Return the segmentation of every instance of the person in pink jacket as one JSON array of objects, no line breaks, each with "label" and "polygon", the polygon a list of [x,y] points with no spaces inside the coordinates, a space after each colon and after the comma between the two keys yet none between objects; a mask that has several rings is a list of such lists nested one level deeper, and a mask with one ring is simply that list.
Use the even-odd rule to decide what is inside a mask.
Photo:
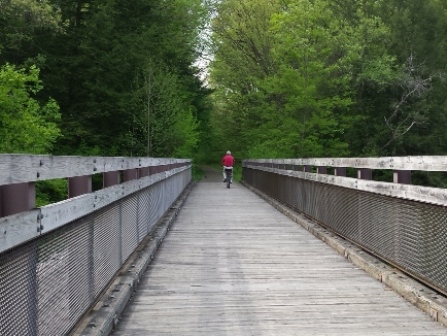
[{"label": "person in pink jacket", "polygon": [[[235,160],[233,156],[231,155],[231,151],[227,150],[226,155],[222,158],[221,162],[223,166],[223,182],[226,182],[226,175],[225,170],[228,169],[233,169],[233,167]],[[232,178],[230,182],[231,184],[232,182]]]}]

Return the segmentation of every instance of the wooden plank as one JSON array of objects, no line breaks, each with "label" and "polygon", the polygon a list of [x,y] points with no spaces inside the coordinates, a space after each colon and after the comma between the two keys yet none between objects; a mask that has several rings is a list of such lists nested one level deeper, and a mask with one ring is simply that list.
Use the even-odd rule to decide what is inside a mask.
[{"label": "wooden plank", "polygon": [[411,170],[428,171],[447,171],[447,156],[406,156],[404,157],[380,157],[358,158],[313,158],[291,159],[270,159],[248,160],[244,160],[244,164],[250,164],[250,162],[259,163],[289,164],[305,166],[336,167],[368,168],[373,169]]},{"label": "wooden plank", "polygon": [[411,200],[420,202],[447,206],[447,189],[428,187],[413,185],[401,184],[386,182],[382,182],[352,178],[341,176],[317,174],[305,172],[286,170],[282,170],[274,168],[269,168],[247,165],[246,168],[259,170],[287,176],[291,176],[302,179],[312,181],[333,185],[341,187],[375,193],[387,196]]},{"label": "wooden plank", "polygon": [[40,231],[39,221],[40,211],[36,209],[36,210],[29,211],[13,215],[6,217],[0,218],[0,253],[34,238],[40,234],[39,229]]},{"label": "wooden plank", "polygon": [[4,154],[0,156],[0,185],[4,185],[11,184],[70,177],[90,175],[111,171],[123,170],[179,162],[191,162],[191,160],[179,159],[134,158],[118,157],[90,157],[68,156],[28,155]]},{"label": "wooden plank", "polygon": [[42,233],[46,233],[60,227],[77,219],[85,216],[97,210],[94,207],[94,194],[86,194],[60,202],[45,206],[41,208],[42,220],[41,218]]},{"label": "wooden plank", "polygon": [[93,174],[100,169],[101,165],[98,158],[88,157],[56,157],[41,155],[0,155],[0,185],[28,182],[66,177],[89,175]]},{"label": "wooden plank", "polygon": [[432,320],[421,311],[356,267],[324,243],[290,220],[261,199],[237,184],[233,184],[231,189],[226,189],[219,172],[214,177],[207,171],[206,178],[192,192],[140,284],[139,288],[129,305],[115,331],[113,336],[148,335],[180,335],[184,336],[211,335],[252,335],[377,336],[418,335],[433,336],[446,335],[446,329]]}]

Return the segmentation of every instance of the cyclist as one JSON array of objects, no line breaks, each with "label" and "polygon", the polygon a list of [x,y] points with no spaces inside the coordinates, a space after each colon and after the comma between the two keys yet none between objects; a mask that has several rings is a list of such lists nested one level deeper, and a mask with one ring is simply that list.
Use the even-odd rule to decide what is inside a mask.
[{"label": "cyclist", "polygon": [[[228,169],[233,169],[233,167],[235,160],[233,156],[231,155],[231,151],[227,150],[226,154],[222,159],[221,161],[223,166],[223,182],[226,182],[226,175],[225,170]],[[232,183],[232,177],[231,179],[230,183]],[[232,176],[232,174],[230,175]]]}]

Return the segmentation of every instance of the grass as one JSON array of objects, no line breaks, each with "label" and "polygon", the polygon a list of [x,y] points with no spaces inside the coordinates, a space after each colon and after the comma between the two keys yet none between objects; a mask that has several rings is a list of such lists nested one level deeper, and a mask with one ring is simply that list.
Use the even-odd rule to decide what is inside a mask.
[{"label": "grass", "polygon": [[193,164],[192,167],[192,180],[197,182],[204,178],[205,173],[201,167],[196,165],[197,164]]}]

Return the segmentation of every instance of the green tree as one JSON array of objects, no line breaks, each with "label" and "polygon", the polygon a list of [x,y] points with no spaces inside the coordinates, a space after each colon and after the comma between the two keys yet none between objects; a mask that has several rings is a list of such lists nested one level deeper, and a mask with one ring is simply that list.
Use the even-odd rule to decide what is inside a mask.
[{"label": "green tree", "polygon": [[361,7],[355,3],[339,2],[339,11],[346,13],[341,7],[357,8],[356,12],[362,14],[349,18],[359,27],[357,31],[364,36],[366,43],[361,58],[355,67],[355,79],[356,102],[352,112],[361,116],[348,133],[350,148],[357,155],[400,155],[438,153],[446,151],[438,146],[439,140],[444,132],[436,130],[443,121],[445,96],[441,94],[446,88],[442,80],[445,67],[445,50],[441,46],[445,44],[445,36],[442,32],[446,26],[446,6],[437,0],[407,2],[406,0],[365,2]]},{"label": "green tree", "polygon": [[38,78],[39,70],[35,67],[31,67],[28,71],[16,69],[13,65],[5,65],[0,68],[0,109],[2,112],[0,115],[0,137],[2,141],[0,145],[0,152],[7,153],[31,153],[38,154],[51,152],[53,144],[60,135],[60,131],[57,124],[60,118],[59,108],[56,102],[50,99],[45,105],[41,104],[32,97],[43,88]]},{"label": "green tree", "polygon": [[145,101],[146,114],[142,115],[140,122],[140,127],[145,130],[141,134],[145,134],[147,147],[147,155],[152,156],[165,156],[180,155],[190,157],[194,154],[195,149],[199,139],[199,124],[196,117],[195,109],[191,101],[190,96],[183,86],[179,75],[175,74],[173,70],[160,64],[152,63],[148,65],[144,76],[144,80],[142,93]]},{"label": "green tree", "polygon": [[[383,17],[392,29],[393,42],[390,48],[397,58],[398,63],[402,65],[403,79],[408,78],[412,81],[403,81],[411,85],[399,86],[397,98],[394,97],[394,104],[400,101],[405,94],[413,91],[417,93],[409,97],[403,106],[402,113],[397,120],[401,122],[409,116],[408,123],[416,122],[410,130],[386,148],[389,153],[395,153],[400,155],[419,154],[445,154],[447,141],[445,132],[446,98],[445,93],[447,86],[445,81],[447,65],[447,51],[445,47],[447,40],[445,32],[447,28],[447,2],[435,0],[423,1],[417,0],[409,2],[405,2],[401,0],[394,0],[388,3]],[[420,91],[418,83],[424,85],[424,89]]]},{"label": "green tree", "polygon": [[217,109],[225,111],[215,121],[228,120],[221,128],[232,130],[235,138],[242,139],[247,146],[241,150],[247,155],[253,157],[274,157],[343,155],[347,153],[347,146],[343,134],[353,118],[344,115],[351,103],[348,83],[351,57],[358,52],[351,44],[349,27],[342,28],[326,1],[257,1],[255,6],[250,0],[236,2],[228,1],[222,6],[219,18],[214,22],[215,30],[216,58],[212,70],[212,83],[221,93],[216,96],[219,100]]},{"label": "green tree", "polygon": [[[64,33],[46,39],[37,35],[41,47],[46,53],[46,60],[42,70],[43,79],[46,84],[44,94],[53,96],[60,103],[62,114],[62,131],[64,135],[56,146],[57,153],[84,153],[110,155],[147,155],[147,102],[144,91],[148,64],[155,63],[167,71],[167,76],[174,76],[179,83],[177,87],[183,100],[189,100],[186,109],[192,112],[196,120],[207,120],[207,90],[201,90],[202,83],[196,79],[197,70],[191,65],[195,62],[199,31],[205,12],[199,0],[176,0],[171,2],[142,0],[128,2],[120,0],[80,1],[57,1],[65,26]],[[167,155],[172,155],[172,146],[155,149]],[[152,139],[156,142],[164,143],[163,139]],[[201,122],[200,127],[207,124]],[[154,136],[166,134],[162,132]],[[157,81],[162,86],[163,81]]]},{"label": "green tree", "polygon": [[59,9],[51,4],[49,0],[43,0],[39,1],[33,0],[0,0],[0,64],[4,60],[14,64],[20,64],[27,62],[32,64],[38,61],[43,61],[42,56],[39,52],[39,47],[36,43],[35,36],[42,33],[51,34],[63,31],[63,26],[61,20],[61,14]]},{"label": "green tree", "polygon": [[214,60],[211,64],[211,73],[210,82],[214,90],[214,115],[212,119],[216,137],[216,152],[223,153],[229,148],[243,157],[247,155],[252,141],[256,141],[248,131],[255,128],[260,119],[259,112],[264,105],[263,100],[258,98],[261,93],[259,87],[259,81],[277,70],[272,57],[273,37],[269,30],[271,17],[281,6],[279,1],[260,1],[248,0],[240,1],[228,0],[220,3],[217,7],[219,15],[212,21]]}]

